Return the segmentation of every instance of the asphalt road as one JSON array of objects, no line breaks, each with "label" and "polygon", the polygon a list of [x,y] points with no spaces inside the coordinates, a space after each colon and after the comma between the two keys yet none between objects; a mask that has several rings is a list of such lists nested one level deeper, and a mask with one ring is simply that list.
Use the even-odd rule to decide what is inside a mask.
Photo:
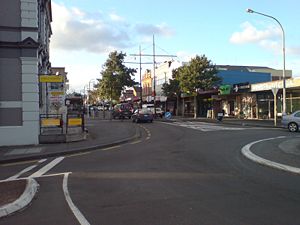
[{"label": "asphalt road", "polygon": [[[251,128],[228,126],[224,127],[202,123],[190,123],[166,124],[158,122],[151,124],[139,124],[142,131],[142,136],[141,140],[107,149],[101,149],[89,153],[76,155],[63,158],[41,176],[37,178],[40,189],[32,204],[26,209],[13,215],[0,220],[0,224],[28,225],[43,224],[86,224],[109,225],[207,225],[215,224],[224,225],[240,224],[245,225],[269,225],[273,224],[294,225],[300,224],[300,180],[299,176],[257,164],[245,158],[241,153],[241,148],[250,142],[260,139],[285,135],[294,135],[280,129]],[[1,179],[7,178],[33,165],[37,166],[21,176],[29,176],[45,166],[51,164],[55,158],[41,162],[31,162],[1,167]],[[265,154],[272,154],[269,142]]]}]

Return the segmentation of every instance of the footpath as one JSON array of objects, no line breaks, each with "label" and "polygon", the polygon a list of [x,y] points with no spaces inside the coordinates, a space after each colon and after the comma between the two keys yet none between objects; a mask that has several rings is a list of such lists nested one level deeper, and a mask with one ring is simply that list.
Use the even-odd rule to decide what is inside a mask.
[{"label": "footpath", "polygon": [[[87,139],[82,141],[76,142],[53,144],[43,144],[32,146],[16,146],[0,147],[0,170],[2,165],[9,163],[14,163],[24,161],[43,159],[46,158],[79,153],[126,143],[138,139],[141,135],[139,127],[137,126],[129,120],[107,120],[96,118],[86,118],[86,127],[88,131]],[[0,218],[11,214],[27,206],[32,200],[38,188],[37,182],[33,179],[26,179],[28,180],[5,181],[0,181]],[[230,118],[224,118],[222,122],[216,120],[204,118],[190,118],[174,117],[171,119],[159,119],[155,122],[169,122],[190,121],[194,121],[210,123],[217,123],[221,125],[233,125],[244,126],[261,127],[274,128],[274,121],[250,120],[242,120]],[[300,142],[294,142],[297,146],[299,160],[300,158]],[[279,120],[277,127],[279,129],[282,127]],[[295,158],[295,155],[290,156]]]}]

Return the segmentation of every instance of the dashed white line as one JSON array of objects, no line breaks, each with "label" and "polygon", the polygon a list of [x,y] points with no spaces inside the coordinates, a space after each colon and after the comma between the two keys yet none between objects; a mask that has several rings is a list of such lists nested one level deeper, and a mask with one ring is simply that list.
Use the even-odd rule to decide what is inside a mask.
[{"label": "dashed white line", "polygon": [[64,176],[63,183],[63,189],[65,197],[66,200],[69,206],[76,218],[79,222],[82,225],[88,225],[90,224],[83,215],[77,207],[76,207],[71,198],[68,189],[68,178],[69,174],[65,174]]},{"label": "dashed white line", "polygon": [[55,159],[46,165],[36,172],[34,173],[30,176],[28,177],[30,178],[39,177],[46,173],[47,172],[59,163],[65,158],[63,157],[59,157]]}]

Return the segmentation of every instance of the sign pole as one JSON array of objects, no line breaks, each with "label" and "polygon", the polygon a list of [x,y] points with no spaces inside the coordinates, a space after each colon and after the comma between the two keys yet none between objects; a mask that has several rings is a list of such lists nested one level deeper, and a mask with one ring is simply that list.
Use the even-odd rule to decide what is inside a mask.
[{"label": "sign pole", "polygon": [[277,126],[277,96],[278,88],[272,88],[272,90],[274,98],[274,126]]}]

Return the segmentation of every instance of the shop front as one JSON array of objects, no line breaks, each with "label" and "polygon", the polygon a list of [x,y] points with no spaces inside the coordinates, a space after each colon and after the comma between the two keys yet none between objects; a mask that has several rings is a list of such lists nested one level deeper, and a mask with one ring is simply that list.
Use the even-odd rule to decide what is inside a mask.
[{"label": "shop front", "polygon": [[[274,99],[275,97],[277,102],[276,106],[277,116],[282,116],[282,105],[283,100],[282,93],[282,88],[283,84],[282,80],[275,81],[262,83],[260,83],[251,85],[251,93],[255,94],[257,99],[257,114],[256,119],[274,119]],[[300,110],[300,78],[295,78],[293,79],[286,79],[286,113],[289,114],[297,110]]]}]

